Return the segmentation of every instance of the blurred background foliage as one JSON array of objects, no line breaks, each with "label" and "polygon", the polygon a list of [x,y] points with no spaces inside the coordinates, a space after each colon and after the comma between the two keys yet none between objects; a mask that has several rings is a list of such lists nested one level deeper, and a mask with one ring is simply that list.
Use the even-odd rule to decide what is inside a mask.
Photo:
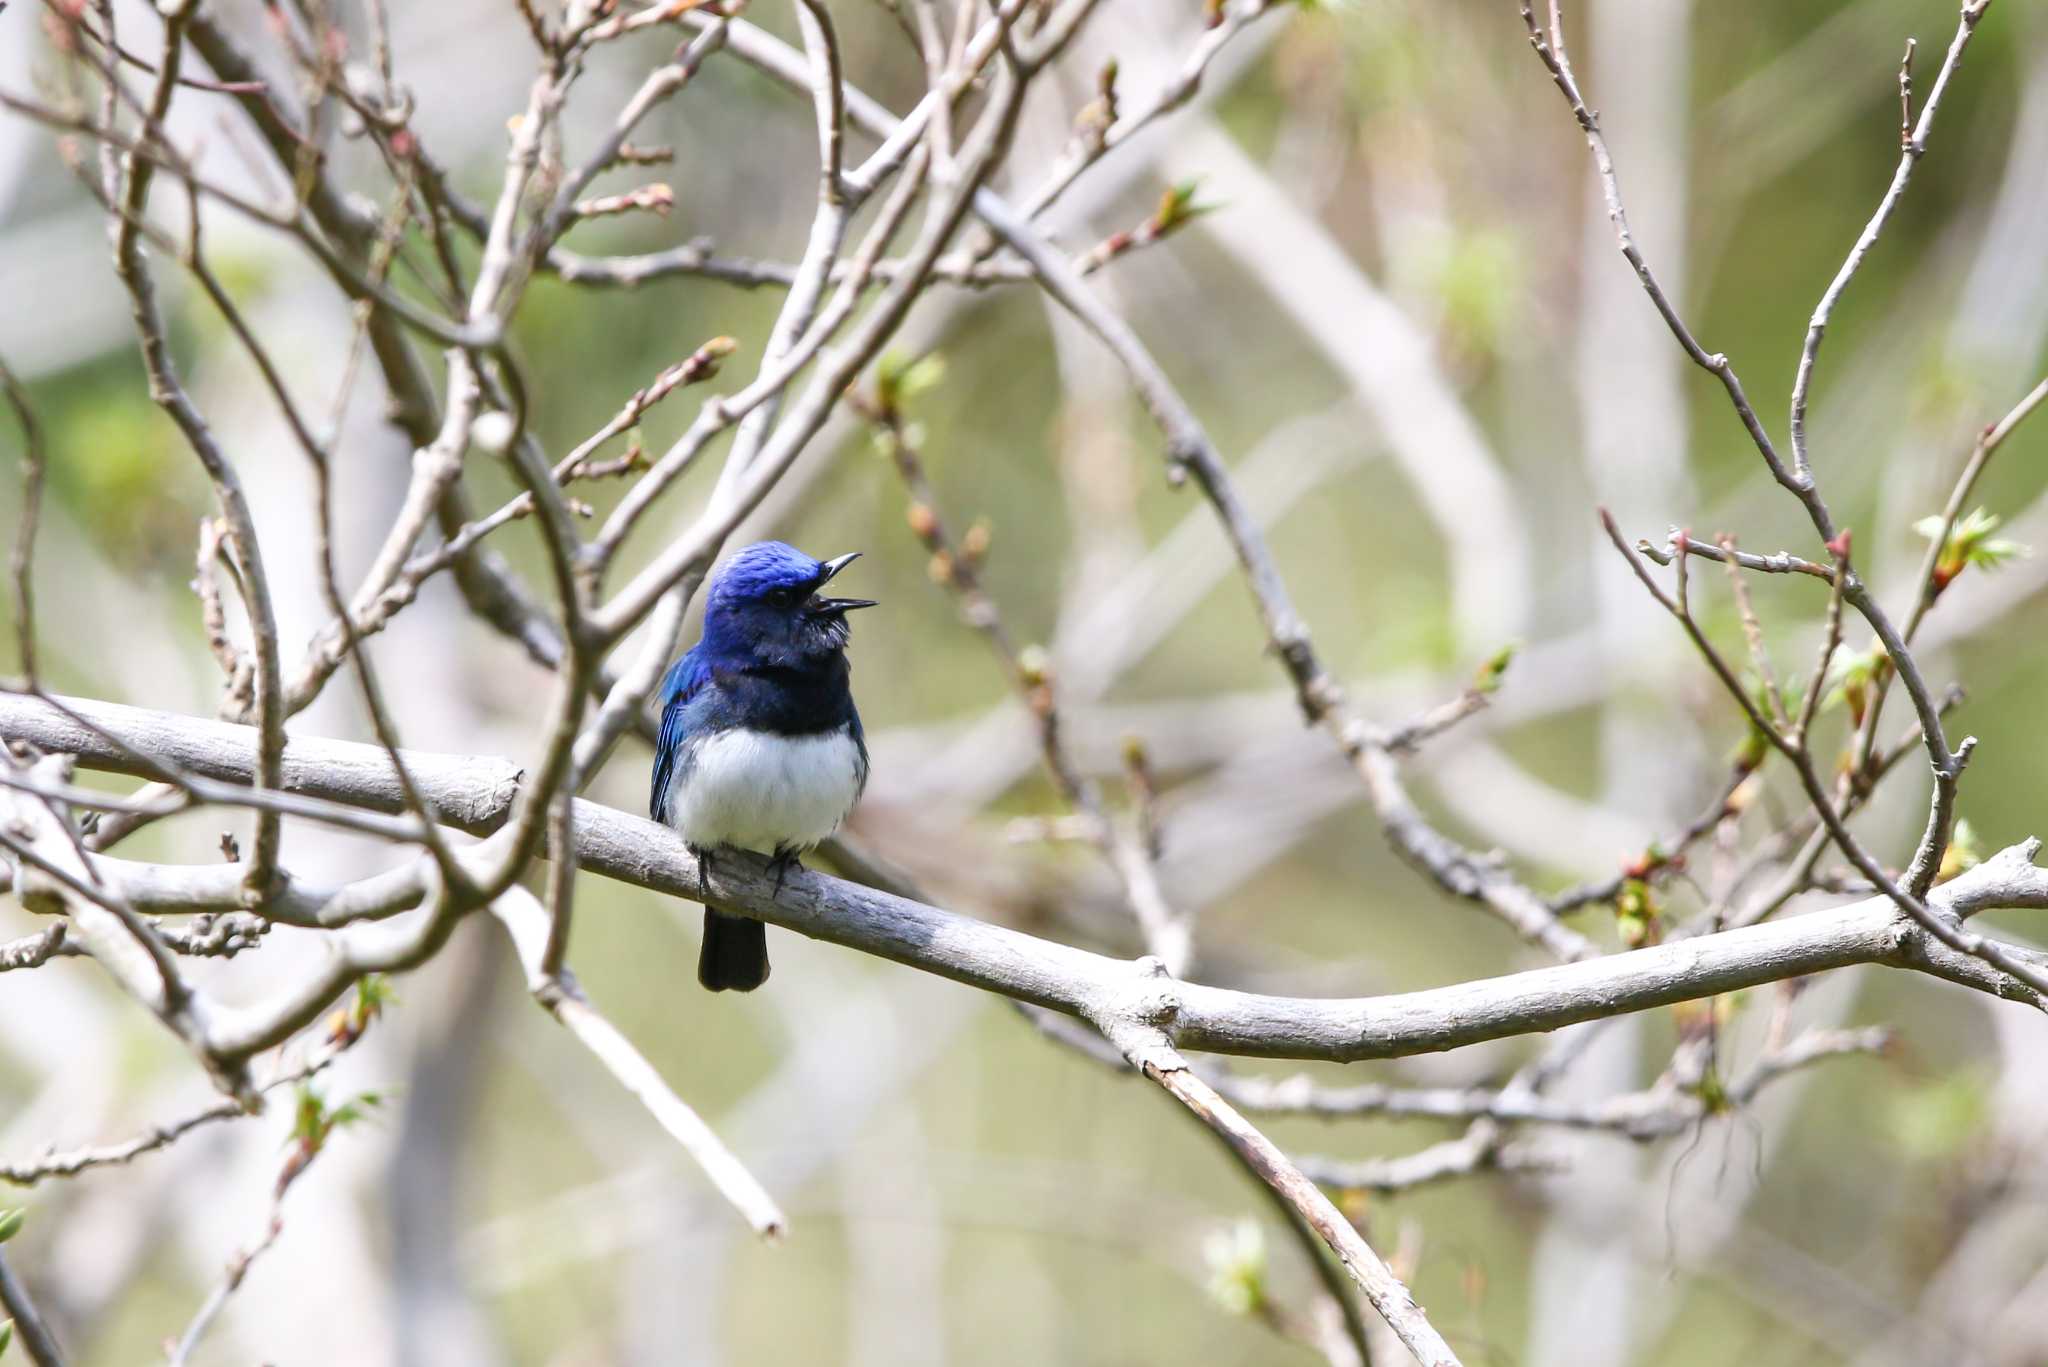
[{"label": "blurred background foliage", "polygon": [[[293,1192],[283,1243],[254,1273],[208,1361],[429,1362],[1269,1363],[1312,1360],[1259,1321],[1226,1263],[1249,1216],[1271,1296],[1300,1295],[1304,1269],[1256,1191],[1162,1098],[1042,1040],[1000,1002],[775,932],[776,978],[753,998],[707,997],[691,980],[696,908],[586,878],[574,954],[582,981],[791,1208],[788,1246],[755,1247],[646,1118],[527,1001],[494,926],[469,925],[330,1084],[395,1097]],[[1817,555],[1709,378],[1685,367],[1612,248],[1581,141],[1507,4],[1492,0],[1359,0],[1291,9],[1266,21],[1201,104],[1268,180],[1203,179],[1208,216],[1101,277],[1235,462],[1307,415],[1332,414],[1306,444],[1344,458],[1270,528],[1284,571],[1328,658],[1382,721],[1455,691],[1496,647],[1456,618],[1460,572],[1528,602],[1499,705],[1412,766],[1427,810],[1481,848],[1499,844],[1546,890],[1611,872],[1710,798],[1744,729],[1665,620],[1630,609],[1625,567],[1593,543],[1597,502],[1655,541],[1669,523]],[[1419,1230],[1416,1292],[1472,1363],[1772,1364],[1917,1360],[1961,1318],[1991,1362],[2046,1361],[2039,1022],[1933,982],[1870,970],[1815,989],[1802,1012],[1899,1027],[1897,1054],[1813,1070],[1758,1107],[1653,1148],[1572,1135],[1570,1175],[1476,1178],[1351,1206],[1385,1245]],[[1898,49],[1916,35],[1923,87],[1955,23],[1948,2],[1595,4],[1574,7],[1578,70],[1609,125],[1640,237],[1706,345],[1736,357],[1757,410],[1780,431],[1806,318],[1896,164]],[[1301,737],[1240,585],[1227,573],[1105,692],[1069,716],[1070,733],[1117,798],[1116,739],[1141,736],[1162,772],[1170,889],[1202,899],[1197,976],[1272,990],[1355,995],[1511,970],[1535,961],[1500,925],[1439,897],[1393,859],[1333,752]],[[1870,576],[1898,602],[1919,551],[1910,523],[1937,508],[1973,437],[2040,376],[2048,313],[2048,13],[2013,2],[1985,22],[1901,211],[1834,317],[1812,423],[1817,468]],[[40,130],[0,121],[0,354],[26,376],[51,440],[41,634],[61,689],[204,714],[213,685],[188,580],[207,486],[148,396],[92,211]],[[851,420],[828,429],[757,526],[820,554],[862,549],[854,669],[878,768],[854,831],[969,911],[1125,954],[1137,945],[1089,858],[1002,839],[1006,818],[1055,810],[1053,791],[1025,764],[970,801],[984,753],[959,738],[1024,734],[1003,674],[930,575],[891,466]],[[992,530],[983,577],[1021,641],[1054,642],[1062,675],[1103,645],[1058,630],[1203,506],[1163,478],[1157,439],[1102,356],[1024,288],[937,292],[902,344],[944,354],[944,379],[911,407],[942,514]],[[83,1363],[147,1361],[259,1225],[289,1117],[277,1112],[119,1169],[36,1190],[16,1257],[47,1293]],[[1396,306],[1499,465],[1527,554],[1453,539],[1345,368],[1272,288],[1219,234],[1282,194]],[[81,967],[0,981],[0,1128],[11,1156],[124,1135],[204,1095],[187,1059]],[[810,111],[735,61],[714,58],[646,139],[676,145],[674,213],[577,229],[580,253],[651,251],[705,237],[730,254],[794,259],[812,199]],[[752,372],[779,296],[686,277],[619,292],[538,281],[516,323],[542,442],[561,454],[707,338],[739,340],[720,387]],[[1955,726],[1983,739],[1962,802],[1986,852],[2041,830],[2042,564],[1962,580],[1936,615],[1961,620],[1929,671],[1970,688]],[[527,754],[545,682],[517,650],[465,621],[443,582],[374,649],[415,747]],[[504,128],[531,66],[509,4],[392,6],[420,135],[478,199],[495,193]],[[167,271],[178,360],[255,490],[274,561],[304,559],[305,479],[218,320]],[[216,245],[237,295],[303,375],[333,375],[349,318],[281,244],[224,221]],[[359,573],[407,456],[365,389],[340,474]],[[1977,500],[2039,550],[2048,527],[2048,423],[2002,450]],[[1157,142],[1058,222],[1075,251],[1143,219],[1171,178]],[[908,108],[922,79],[882,6],[840,6],[849,72],[893,108]],[[1083,51],[1123,58],[1132,98],[1198,31],[1195,0],[1159,0]],[[1426,1122],[1275,1120],[1290,1152],[1402,1154],[1452,1132]],[[673,37],[659,32],[604,52],[571,114],[586,139]],[[1790,676],[1817,639],[1821,596],[1804,580],[1753,586]],[[1334,1076],[1496,1082],[1541,1045],[1524,1041]],[[1094,79],[1082,60],[1031,110],[1014,165],[1043,165]],[[1677,1035],[1653,1014],[1595,1069],[1607,1091],[1650,1083]],[[1925,788],[1911,762],[1866,827],[1893,860],[1916,832]],[[34,4],[0,13],[8,88],[49,78]],[[142,857],[212,858],[217,820],[171,822],[135,840]],[[648,756],[625,746],[594,795],[637,811]],[[343,678],[300,728],[366,735]],[[286,605],[286,660],[321,618],[305,567]],[[686,394],[648,415],[640,440],[658,453],[695,412]],[[1727,1054],[1741,1059],[1776,993],[1735,1002]],[[300,832],[336,868],[375,866],[369,847]],[[1724,641],[1738,631],[1717,575],[1695,577]],[[538,540],[516,523],[497,545],[539,578]],[[511,479],[474,457],[477,506],[510,496]],[[678,528],[710,488],[708,466],[670,500]],[[1744,835],[1798,803],[1773,781]],[[1603,419],[1627,459],[1585,458]],[[789,34],[788,5],[765,0],[748,17]],[[1985,1243],[1985,1223],[2012,1218],[2037,1232]],[[1663,891],[1677,916],[1699,903],[1683,879]],[[1613,944],[1611,906],[1578,919]],[[600,514],[624,486],[587,489]]]}]

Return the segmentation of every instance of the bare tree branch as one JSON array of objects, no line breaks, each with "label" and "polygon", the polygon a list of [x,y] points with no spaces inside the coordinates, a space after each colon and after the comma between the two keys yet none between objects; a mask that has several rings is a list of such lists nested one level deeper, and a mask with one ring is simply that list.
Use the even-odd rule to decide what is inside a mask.
[{"label": "bare tree branch", "polygon": [[[1837,909],[1549,968],[1395,996],[1342,1000],[1271,997],[1194,984],[1141,979],[1176,1003],[1169,1034],[1179,1048],[1267,1056],[1348,1060],[1405,1056],[1524,1034],[1857,964],[1884,964],[1924,972],[2041,1008],[2041,996],[1900,916],[1892,899],[1882,896]],[[712,900],[722,907],[1023,1001],[1083,1016],[1132,987],[1133,966],[820,875],[791,871],[779,896],[764,860],[721,858],[705,877]],[[592,872],[694,901],[700,875],[695,860],[667,828],[595,803],[578,801],[578,863]],[[422,756],[414,768],[426,800],[452,823],[479,834],[507,821],[516,796],[494,784],[503,762]],[[380,747],[292,740],[284,772],[306,774],[308,791],[377,809],[399,803]],[[2048,874],[2032,865],[2032,842],[2007,850],[1934,891],[1939,914],[1964,920],[1988,907],[2048,907]],[[297,1007],[241,1012],[220,1046],[237,1051],[264,1047],[319,1010],[320,991],[335,992],[356,972],[400,967],[427,951],[410,936],[398,947],[368,951],[296,992]],[[133,738],[144,732],[172,741],[216,771],[249,773],[251,749],[246,728],[98,704],[93,713]],[[96,736],[81,737],[65,716],[32,699],[0,698],[0,736],[55,747],[60,739],[81,739],[80,762],[124,768],[128,754]],[[147,865],[132,867],[119,886],[143,892],[154,876]],[[332,762],[300,768],[301,744]],[[2035,960],[2029,951],[2007,948],[2001,954]]]}]

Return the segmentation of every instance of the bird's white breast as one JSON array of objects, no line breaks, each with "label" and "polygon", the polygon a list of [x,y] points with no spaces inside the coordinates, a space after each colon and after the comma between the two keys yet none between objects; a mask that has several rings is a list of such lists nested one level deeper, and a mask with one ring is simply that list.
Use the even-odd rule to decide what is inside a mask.
[{"label": "bird's white breast", "polygon": [[669,823],[694,846],[729,846],[772,855],[780,849],[806,850],[833,833],[857,799],[864,775],[860,752],[849,730],[805,736],[789,736],[737,727],[694,740],[670,784]]}]

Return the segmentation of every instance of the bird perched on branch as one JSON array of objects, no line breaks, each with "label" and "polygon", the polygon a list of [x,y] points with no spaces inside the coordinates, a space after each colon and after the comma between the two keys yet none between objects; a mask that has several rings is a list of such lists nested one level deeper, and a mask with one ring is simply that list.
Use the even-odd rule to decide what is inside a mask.
[{"label": "bird perched on branch", "polygon": [[[701,639],[665,676],[659,694],[662,718],[652,777],[651,816],[679,832],[699,861],[700,893],[712,852],[721,848],[750,850],[772,857],[779,890],[789,864],[836,830],[861,794],[869,768],[864,736],[849,684],[847,612],[874,605],[872,600],[823,596],[822,589],[859,554],[818,561],[778,540],[742,548],[711,580]],[[765,982],[770,970],[762,922],[707,907],[698,972],[706,989],[749,991]]]}]

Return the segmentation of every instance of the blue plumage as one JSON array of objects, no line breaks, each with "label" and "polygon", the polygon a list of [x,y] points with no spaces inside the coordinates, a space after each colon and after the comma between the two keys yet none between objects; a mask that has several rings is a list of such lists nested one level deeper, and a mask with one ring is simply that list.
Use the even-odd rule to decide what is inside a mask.
[{"label": "blue plumage", "polygon": [[[860,795],[869,769],[864,737],[850,687],[845,613],[872,602],[821,596],[820,591],[855,555],[820,562],[779,541],[745,547],[720,570],[709,587],[702,638],[665,676],[658,694],[662,718],[650,790],[651,815],[680,832],[702,862],[717,848],[749,849],[772,856],[782,867],[834,831]],[[698,975],[707,988],[749,990],[767,978],[765,938],[760,922],[708,909]]]}]

